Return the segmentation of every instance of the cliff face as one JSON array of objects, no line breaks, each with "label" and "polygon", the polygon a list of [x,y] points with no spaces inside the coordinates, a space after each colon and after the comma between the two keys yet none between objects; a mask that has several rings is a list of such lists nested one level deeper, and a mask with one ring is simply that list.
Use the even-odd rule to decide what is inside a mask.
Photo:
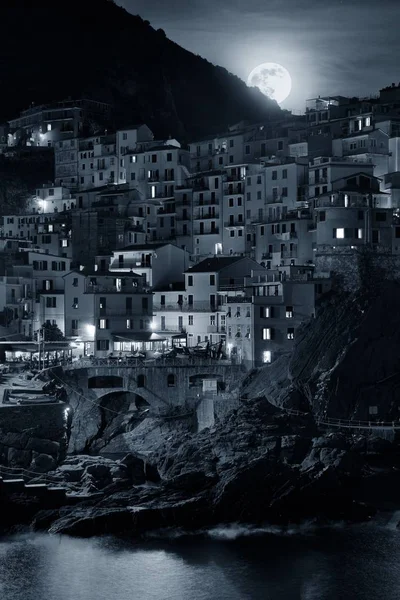
[{"label": "cliff face", "polygon": [[[261,392],[278,405],[310,410],[316,415],[347,419],[368,420],[372,418],[389,421],[399,420],[400,394],[400,313],[398,309],[400,301],[400,283],[382,280],[372,291],[351,293],[339,293],[326,299],[316,318],[303,326],[297,331],[295,348],[292,356],[282,357],[277,363],[257,372],[244,390],[249,398]],[[370,416],[370,407],[377,407],[377,417]]]},{"label": "cliff face", "polygon": [[3,59],[0,63],[0,79],[3,88],[9,91],[0,98],[0,121],[12,118],[20,110],[26,108],[33,102],[37,104],[73,97],[87,97],[114,104],[118,123],[126,125],[142,122],[148,124],[158,137],[171,135],[182,139],[222,131],[229,125],[245,119],[252,121],[267,119],[270,115],[281,113],[278,105],[264,97],[258,90],[251,90],[237,77],[178,46],[167,38],[162,30],[155,31],[147,21],[132,15],[108,0],[72,0],[57,3],[57,12],[53,0],[27,3],[23,0],[0,3],[0,20],[2,24],[2,49]]}]

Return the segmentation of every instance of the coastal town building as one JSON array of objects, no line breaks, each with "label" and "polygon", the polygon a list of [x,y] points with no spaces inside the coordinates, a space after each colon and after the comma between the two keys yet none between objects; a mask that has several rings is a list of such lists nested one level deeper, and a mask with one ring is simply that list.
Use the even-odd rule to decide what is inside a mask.
[{"label": "coastal town building", "polygon": [[56,326],[72,344],[75,356],[126,356],[139,352],[164,352],[170,347],[221,348],[225,356],[250,368],[273,361],[292,348],[299,324],[316,314],[321,297],[331,289],[332,279],[357,261],[358,252],[370,251],[377,261],[400,255],[400,87],[391,85],[375,97],[360,99],[337,96],[308,99],[304,116],[284,112],[278,119],[254,124],[241,122],[220,133],[185,145],[173,138],[158,140],[145,123],[112,130],[109,105],[88,101],[73,101],[30,108],[0,130],[9,151],[19,146],[49,146],[54,153],[55,181],[44,182],[26,202],[24,208],[3,216],[0,240],[0,321],[10,334],[33,342],[43,325]]}]

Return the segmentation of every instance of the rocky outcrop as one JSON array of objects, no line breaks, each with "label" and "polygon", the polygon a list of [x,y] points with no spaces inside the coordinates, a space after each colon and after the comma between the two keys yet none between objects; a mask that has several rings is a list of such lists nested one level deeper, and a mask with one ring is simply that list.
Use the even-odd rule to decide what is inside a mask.
[{"label": "rocky outcrop", "polygon": [[309,411],[318,416],[348,419],[398,421],[400,414],[399,392],[400,380],[400,314],[397,308],[400,301],[400,283],[391,281],[381,281],[379,285],[356,293],[336,293],[325,299],[315,319],[311,319],[296,331],[296,341],[292,355],[282,356],[277,362],[255,372],[242,392],[251,397],[261,392],[278,405]]},{"label": "rocky outcrop", "polygon": [[[229,417],[212,429],[170,440],[152,454],[152,469],[156,465],[160,476],[148,482],[143,458],[131,456],[116,462],[90,457],[73,457],[52,474],[73,490],[98,494],[74,506],[67,506],[58,510],[41,512],[36,515],[33,527],[37,529],[82,536],[122,532],[138,535],[144,531],[166,527],[181,527],[193,529],[218,523],[236,521],[256,523],[273,522],[282,524],[311,518],[324,522],[328,519],[356,521],[369,518],[376,510],[362,502],[370,497],[360,497],[359,491],[361,482],[374,480],[375,474],[369,459],[374,459],[379,442],[367,446],[361,438],[339,434],[321,434],[311,416],[292,416],[273,406],[264,398],[243,401]],[[393,454],[393,444],[385,444],[386,451]]]},{"label": "rocky outcrop", "polygon": [[52,405],[4,406],[0,412],[0,465],[3,469],[3,474],[24,469],[31,472],[43,473],[53,470],[65,459],[67,451],[70,425],[66,405],[62,404],[54,404]]}]

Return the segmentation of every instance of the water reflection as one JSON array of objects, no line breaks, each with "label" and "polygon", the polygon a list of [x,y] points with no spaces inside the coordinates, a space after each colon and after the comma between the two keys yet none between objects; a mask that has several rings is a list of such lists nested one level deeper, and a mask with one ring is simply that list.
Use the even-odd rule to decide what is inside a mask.
[{"label": "water reflection", "polygon": [[392,528],[372,526],[356,527],[315,531],[308,534],[294,531],[281,535],[265,532],[244,536],[239,532],[219,530],[203,536],[191,537],[186,536],[136,541],[107,538],[89,540],[33,535],[21,536],[0,540],[0,600],[131,600],[137,598],[144,600],[379,600],[398,600],[400,596],[400,566],[398,560],[400,533]]}]

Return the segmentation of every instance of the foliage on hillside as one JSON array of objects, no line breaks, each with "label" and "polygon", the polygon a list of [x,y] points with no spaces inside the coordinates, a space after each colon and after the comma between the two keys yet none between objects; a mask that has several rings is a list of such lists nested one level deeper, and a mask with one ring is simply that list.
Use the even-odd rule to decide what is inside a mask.
[{"label": "foliage on hillside", "polygon": [[248,88],[245,83],[225,70],[187,51],[168,39],[163,30],[154,30],[148,22],[107,0],[69,0],[56,12],[54,0],[44,0],[28,3],[24,0],[0,3],[0,18],[3,34],[2,47],[3,59],[0,63],[0,79],[7,92],[0,98],[0,121],[10,119],[33,102],[37,104],[68,98],[87,97],[115,104],[117,119],[116,125],[146,122],[159,137],[170,135],[186,139],[223,131],[228,126],[243,120],[258,121],[281,113],[278,104],[264,97],[258,90]]}]

